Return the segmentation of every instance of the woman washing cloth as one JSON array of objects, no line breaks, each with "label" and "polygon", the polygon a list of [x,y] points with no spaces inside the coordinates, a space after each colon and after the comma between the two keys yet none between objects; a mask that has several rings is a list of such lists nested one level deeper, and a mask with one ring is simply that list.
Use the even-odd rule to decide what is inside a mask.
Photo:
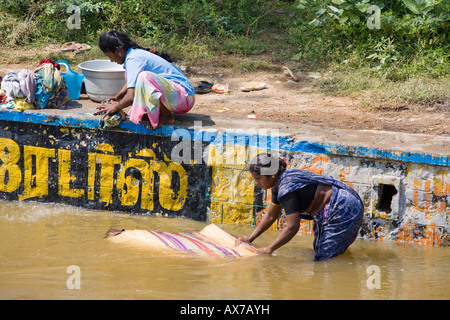
[{"label": "woman washing cloth", "polygon": [[99,36],[99,46],[103,53],[113,62],[123,65],[126,72],[126,84],[115,97],[105,100],[98,108],[96,114],[104,113],[102,120],[114,114],[119,114],[123,120],[126,116],[123,109],[131,106],[128,114],[131,121],[135,123],[148,123],[149,129],[155,129],[165,124],[174,123],[173,113],[188,113],[192,108],[195,101],[195,91],[185,75],[180,69],[162,57],[142,47],[130,40],[126,34],[118,31],[109,30]]},{"label": "woman washing cloth", "polygon": [[315,252],[315,260],[324,260],[344,253],[351,244],[355,241],[362,222],[364,211],[363,203],[357,192],[344,183],[329,176],[318,175],[304,170],[286,170],[286,163],[282,160],[268,154],[260,154],[251,161],[248,169],[258,186],[265,190],[272,189],[272,201],[263,217],[250,236],[238,238],[237,242],[245,242],[250,243],[268,229],[279,217],[283,208],[285,210],[286,218],[286,226],[276,239],[268,247],[260,248],[258,252],[271,253],[291,240],[298,232],[301,219],[314,220],[314,240],[313,245]]}]

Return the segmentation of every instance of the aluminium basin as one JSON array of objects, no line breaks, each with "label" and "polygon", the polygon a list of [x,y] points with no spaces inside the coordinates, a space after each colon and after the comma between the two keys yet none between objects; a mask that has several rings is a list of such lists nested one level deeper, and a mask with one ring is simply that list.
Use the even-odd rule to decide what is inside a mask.
[{"label": "aluminium basin", "polygon": [[82,71],[84,78],[86,92],[90,99],[96,102],[100,102],[108,98],[112,98],[122,89],[126,82],[125,75],[125,69],[120,65],[107,60],[90,60],[92,61],[87,61],[80,64],[78,66]]}]

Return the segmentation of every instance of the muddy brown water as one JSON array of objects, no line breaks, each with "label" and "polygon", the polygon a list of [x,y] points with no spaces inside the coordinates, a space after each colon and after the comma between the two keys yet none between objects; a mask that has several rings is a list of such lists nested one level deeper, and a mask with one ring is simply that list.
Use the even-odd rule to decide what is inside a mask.
[{"label": "muddy brown water", "polygon": [[[179,218],[172,218],[94,211],[67,206],[27,202],[0,202],[0,299],[191,299],[195,300],[260,299],[296,300],[301,299],[450,299],[450,250],[446,248],[422,247],[386,241],[357,240],[344,255],[322,262],[313,262],[312,235],[299,235],[272,255],[260,255],[248,258],[229,260],[216,260],[169,252],[155,252],[108,241],[104,237],[108,229],[134,228],[174,232],[199,231],[208,223]],[[234,236],[251,234],[253,227],[249,225],[218,225]],[[256,247],[267,245],[276,237],[279,231],[269,230],[254,242]]]}]

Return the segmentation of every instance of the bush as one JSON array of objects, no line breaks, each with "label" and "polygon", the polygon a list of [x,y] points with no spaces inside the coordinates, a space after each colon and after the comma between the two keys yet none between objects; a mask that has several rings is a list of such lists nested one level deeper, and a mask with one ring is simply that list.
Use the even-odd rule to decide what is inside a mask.
[{"label": "bush", "polygon": [[[314,60],[321,66],[326,66],[330,63],[346,64],[346,67],[367,67],[377,72],[380,76],[393,80],[405,80],[415,73],[424,73],[434,69],[430,76],[440,77],[448,75],[449,30],[450,6],[449,1],[437,0],[335,0],[299,0],[296,7],[298,18],[288,26],[294,42],[299,48],[295,57],[299,59],[303,58]],[[375,8],[379,8],[379,15],[378,28],[374,27]]]},{"label": "bush", "polygon": [[[148,45],[155,44],[160,49],[168,46],[192,61],[195,57],[207,56],[216,49],[226,53],[248,54],[277,53],[305,65],[313,65],[317,68],[366,68],[378,76],[392,81],[406,80],[415,75],[422,74],[436,78],[448,76],[450,0],[242,0],[218,1],[193,0],[189,1],[163,0],[125,0],[121,1],[79,0],[50,1],[46,0],[0,0],[1,19],[0,24],[0,35],[6,45],[21,45],[39,42],[61,42],[72,41],[96,43],[100,33],[106,30],[115,29],[126,32],[133,38]],[[66,12],[72,4],[80,9],[81,29],[69,29],[66,23],[72,11]],[[192,52],[196,48],[200,48],[200,52]]]},{"label": "bush", "polygon": [[[176,34],[181,37],[204,35],[218,36],[232,34],[252,33],[263,23],[265,14],[278,7],[277,1],[240,0],[208,2],[201,0],[188,1],[162,0],[151,1],[145,0],[103,1],[97,0],[26,1],[0,0],[0,6],[1,10],[18,18],[23,18],[32,13],[40,18],[38,26],[41,36],[51,39],[65,40],[70,38],[79,41],[95,41],[101,31],[112,29],[120,30],[135,36],[141,36],[163,38]],[[67,29],[66,23],[70,13],[66,12],[70,6],[79,6],[82,25],[82,29]]]}]

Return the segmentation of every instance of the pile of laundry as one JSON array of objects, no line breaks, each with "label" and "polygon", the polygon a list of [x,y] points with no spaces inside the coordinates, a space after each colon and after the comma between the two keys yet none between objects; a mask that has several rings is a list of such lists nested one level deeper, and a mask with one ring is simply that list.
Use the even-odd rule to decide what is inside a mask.
[{"label": "pile of laundry", "polygon": [[59,69],[60,66],[48,58],[39,62],[37,67],[34,71],[23,69],[16,71],[10,71],[1,79],[0,102],[0,108],[22,111],[29,109],[62,108],[69,99],[66,83]]}]

